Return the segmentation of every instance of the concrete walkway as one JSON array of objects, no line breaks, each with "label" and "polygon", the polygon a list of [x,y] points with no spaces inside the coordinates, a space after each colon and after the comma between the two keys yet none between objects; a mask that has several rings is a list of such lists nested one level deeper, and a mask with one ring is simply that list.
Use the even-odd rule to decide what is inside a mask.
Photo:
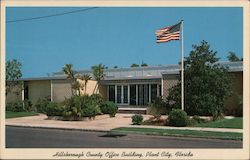
[{"label": "concrete walkway", "polygon": [[[70,129],[82,130],[95,131],[109,131],[112,129],[120,127],[131,127],[148,128],[169,129],[189,130],[206,131],[227,132],[236,132],[241,133],[244,131],[241,129],[217,128],[212,128],[190,127],[179,127],[157,126],[153,126],[139,125],[141,126],[136,125],[132,125],[131,118],[134,114],[116,114],[116,117],[112,118],[111,118],[107,115],[102,115],[96,116],[95,120],[77,121],[69,121],[51,120],[47,120],[47,116],[42,114],[40,114],[37,116],[24,117],[18,118],[14,118],[6,119],[6,125],[13,126],[33,127],[44,128]],[[148,119],[153,116],[147,115],[142,115],[144,116],[144,120]]]}]

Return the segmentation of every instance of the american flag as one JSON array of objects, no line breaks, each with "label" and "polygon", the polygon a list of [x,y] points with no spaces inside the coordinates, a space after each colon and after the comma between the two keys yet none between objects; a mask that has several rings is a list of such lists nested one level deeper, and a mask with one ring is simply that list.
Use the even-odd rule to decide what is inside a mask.
[{"label": "american flag", "polygon": [[180,32],[181,22],[179,22],[179,23],[172,26],[167,26],[169,27],[162,28],[156,31],[157,40],[156,41],[157,43],[161,43],[168,42],[172,40],[180,40]]}]

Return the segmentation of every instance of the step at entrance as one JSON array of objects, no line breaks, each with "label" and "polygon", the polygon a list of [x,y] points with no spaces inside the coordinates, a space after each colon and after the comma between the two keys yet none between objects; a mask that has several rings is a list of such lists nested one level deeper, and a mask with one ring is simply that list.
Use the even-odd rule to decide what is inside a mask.
[{"label": "step at entrance", "polygon": [[134,114],[146,114],[147,109],[145,108],[133,108],[123,107],[119,107],[118,109],[118,113]]}]

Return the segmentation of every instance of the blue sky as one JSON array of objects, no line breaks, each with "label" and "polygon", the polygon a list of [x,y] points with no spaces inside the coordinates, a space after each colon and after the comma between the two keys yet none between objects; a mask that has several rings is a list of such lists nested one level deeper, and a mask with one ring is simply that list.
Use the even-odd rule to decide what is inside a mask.
[{"label": "blue sky", "polygon": [[[148,7],[133,8],[123,7],[112,8],[110,7],[101,7],[96,9],[60,16],[42,19],[6,24],[6,59],[18,59],[23,65],[22,69],[23,77],[35,77],[46,76],[52,72],[61,71],[62,67],[67,63],[72,63],[75,69],[88,69],[93,65],[100,63],[104,64],[110,68],[116,66],[124,68],[129,66],[133,63],[141,64],[143,60],[151,66],[171,64],[177,64],[180,59],[180,41],[172,41],[168,43],[156,44],[155,30],[166,26],[175,24],[182,19],[184,20],[184,45],[185,57],[189,54],[193,44],[199,44],[201,40],[205,40],[211,45],[212,49],[218,52],[218,56],[223,61],[227,60],[227,55],[229,51],[235,52],[238,56],[242,57],[243,47],[243,31],[242,8],[221,8],[217,7],[205,8],[190,8],[162,7],[158,8]],[[6,21],[47,15],[80,9],[81,8],[60,7],[56,8],[48,7],[10,7],[6,9]]]}]

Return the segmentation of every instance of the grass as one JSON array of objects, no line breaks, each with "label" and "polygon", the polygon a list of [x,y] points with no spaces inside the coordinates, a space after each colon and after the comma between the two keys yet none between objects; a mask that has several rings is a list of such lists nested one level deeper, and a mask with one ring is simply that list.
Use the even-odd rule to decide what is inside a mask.
[{"label": "grass", "polygon": [[243,127],[243,118],[235,118],[231,119],[223,119],[215,121],[213,121],[205,123],[201,123],[194,126],[195,127],[201,127],[216,128],[229,128],[242,129]]},{"label": "grass", "polygon": [[145,128],[136,128],[123,127],[119,128],[116,128],[111,131],[115,131],[131,133],[135,133],[151,135],[171,136],[180,136],[191,137],[208,138],[212,138],[232,140],[242,140],[242,133],[228,132],[219,132],[203,131],[185,130],[167,129],[163,129]]},{"label": "grass", "polygon": [[6,118],[15,118],[19,117],[34,116],[39,114],[35,112],[16,112],[6,111]]}]

